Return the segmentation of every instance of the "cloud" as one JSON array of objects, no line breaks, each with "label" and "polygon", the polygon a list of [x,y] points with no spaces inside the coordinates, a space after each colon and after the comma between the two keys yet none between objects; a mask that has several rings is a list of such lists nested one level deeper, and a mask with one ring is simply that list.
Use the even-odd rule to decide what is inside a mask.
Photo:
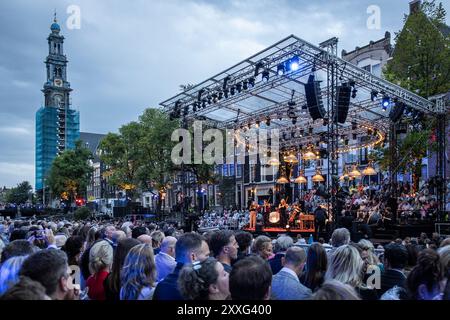
[{"label": "cloud", "polygon": [[[55,7],[65,40],[64,49],[68,59],[68,79],[74,90],[71,94],[72,106],[80,111],[82,131],[104,133],[117,130],[120,126],[137,119],[146,107],[157,107],[158,103],[178,93],[180,84],[199,83],[258,52],[291,34],[317,44],[333,36],[339,36],[339,50],[350,50],[382,37],[387,29],[393,33],[401,28],[403,15],[408,9],[407,2],[384,0],[377,1],[381,9],[381,30],[368,30],[366,26],[368,15],[366,10],[373,0],[308,1],[304,0],[240,0],[220,1],[198,0],[136,0],[132,1],[114,0],[45,0],[39,1],[18,0],[14,1],[0,1],[0,110],[0,163],[15,163],[34,166],[34,114],[43,103],[42,87],[46,76],[44,61],[48,53],[47,38]],[[81,29],[67,30],[67,7],[74,4],[81,8]],[[0,170],[0,184],[15,185],[23,176],[23,171],[9,166],[10,170]],[[27,179],[33,184],[34,174],[32,169]],[[16,178],[11,170],[17,170]],[[448,4],[443,4],[449,12]]]}]

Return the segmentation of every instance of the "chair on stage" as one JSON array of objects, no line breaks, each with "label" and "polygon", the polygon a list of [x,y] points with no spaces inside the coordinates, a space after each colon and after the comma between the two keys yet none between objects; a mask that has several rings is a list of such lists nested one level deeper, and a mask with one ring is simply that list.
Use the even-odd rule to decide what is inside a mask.
[{"label": "chair on stage", "polygon": [[315,219],[314,215],[302,215],[300,219],[300,228],[306,230],[313,230],[314,228],[314,219]]}]

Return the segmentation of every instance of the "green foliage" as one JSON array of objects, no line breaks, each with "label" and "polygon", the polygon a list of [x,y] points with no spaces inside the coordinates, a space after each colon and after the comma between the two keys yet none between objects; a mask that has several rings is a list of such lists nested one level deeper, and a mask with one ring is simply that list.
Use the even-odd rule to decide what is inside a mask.
[{"label": "green foliage", "polygon": [[448,28],[445,24],[445,17],[446,13],[441,2],[438,6],[434,1],[426,1],[421,5],[421,10],[408,16],[405,16],[405,23],[403,29],[397,33],[395,39],[396,43],[393,58],[387,65],[384,74],[387,80],[391,81],[424,97],[428,97],[437,94],[450,91],[450,39],[449,35],[445,35],[441,30]]},{"label": "green foliage", "polygon": [[7,193],[5,197],[6,202],[11,203],[21,204],[26,202],[28,200],[33,200],[31,199],[32,193],[32,188],[28,181],[23,181],[15,187],[10,189]]},{"label": "green foliage", "polygon": [[75,149],[71,150],[66,150],[53,161],[48,177],[47,181],[50,188],[54,194],[70,201],[72,201],[79,195],[83,195],[85,191],[91,175],[92,169],[88,162],[92,158],[92,154],[87,148],[83,147],[81,142],[79,139],[76,143]]},{"label": "green foliage", "polygon": [[171,121],[161,110],[149,108],[139,117],[139,121],[130,123],[121,127],[118,134],[110,133],[103,139],[100,145],[101,154],[100,158],[107,165],[109,172],[109,183],[126,190],[129,196],[134,197],[139,187],[147,189],[151,186],[156,189],[161,189],[165,187],[168,181],[167,176],[173,169],[173,165],[171,159],[171,151],[174,144],[171,140],[172,133],[178,126],[177,121]]},{"label": "green foliage", "polygon": [[74,216],[75,220],[83,220],[88,219],[91,215],[92,214],[88,207],[80,207],[74,212]]}]

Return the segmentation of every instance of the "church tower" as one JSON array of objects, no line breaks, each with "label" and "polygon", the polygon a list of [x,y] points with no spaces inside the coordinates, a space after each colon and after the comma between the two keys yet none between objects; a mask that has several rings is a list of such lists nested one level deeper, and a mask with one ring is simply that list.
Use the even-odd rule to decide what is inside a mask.
[{"label": "church tower", "polygon": [[54,21],[50,28],[51,32],[47,39],[49,53],[45,61],[46,67],[46,81],[42,90],[44,94],[44,106],[39,109],[36,114],[36,182],[35,186],[36,190],[42,190],[45,186],[45,179],[48,172],[55,157],[67,149],[74,148],[76,139],[79,139],[79,112],[70,108],[70,84],[67,80],[67,58],[64,54],[64,36],[60,35],[61,30],[60,26],[57,22],[55,13]]}]

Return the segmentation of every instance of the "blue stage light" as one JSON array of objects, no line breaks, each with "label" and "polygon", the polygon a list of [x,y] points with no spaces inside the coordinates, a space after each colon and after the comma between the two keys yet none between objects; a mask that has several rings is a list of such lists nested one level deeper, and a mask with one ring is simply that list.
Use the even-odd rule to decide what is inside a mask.
[{"label": "blue stage light", "polygon": [[285,66],[283,62],[282,64],[278,65],[277,68],[277,73],[280,77],[281,76],[285,73]]},{"label": "blue stage light", "polygon": [[384,111],[389,107],[390,103],[390,98],[387,96],[383,96],[382,103],[382,107]]},{"label": "blue stage light", "polygon": [[296,56],[295,56],[289,60],[289,69],[292,71],[296,71],[298,70],[300,66],[300,62],[298,57]]}]

